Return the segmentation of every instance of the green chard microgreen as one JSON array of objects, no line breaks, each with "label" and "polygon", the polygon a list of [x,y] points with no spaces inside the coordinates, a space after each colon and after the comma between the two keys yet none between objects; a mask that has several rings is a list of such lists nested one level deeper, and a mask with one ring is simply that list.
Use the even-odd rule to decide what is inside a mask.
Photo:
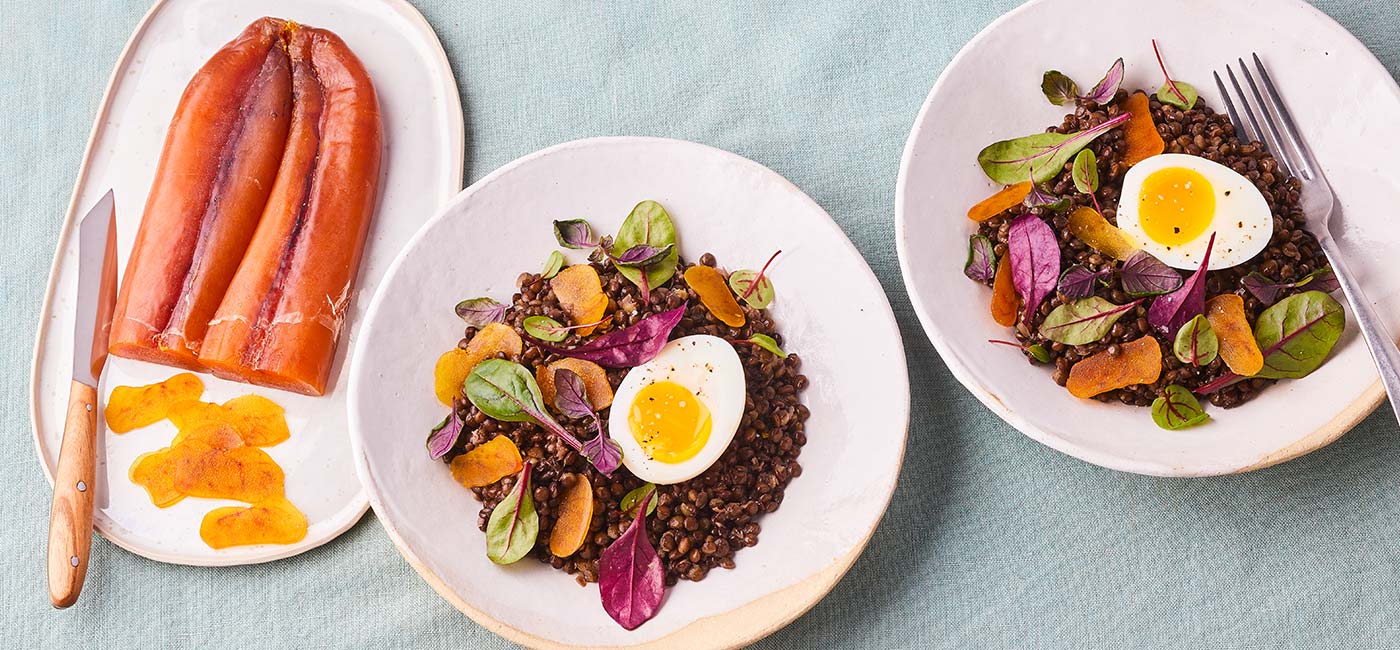
[{"label": "green chard microgreen", "polygon": [[507,306],[491,298],[481,297],[461,301],[455,307],[455,313],[471,327],[480,328],[492,323],[503,322]]},{"label": "green chard microgreen", "polygon": [[995,339],[988,339],[989,343],[1017,348],[1021,350],[1026,354],[1039,363],[1049,363],[1051,358],[1049,351],[1043,344],[1037,343],[1029,345],[1010,341]]},{"label": "green chard microgreen", "polygon": [[1059,106],[1073,103],[1077,100],[1085,100],[1101,105],[1110,102],[1114,97],[1123,79],[1124,67],[1123,58],[1118,58],[1102,78],[1086,95],[1080,95],[1078,86],[1071,78],[1056,70],[1051,70],[1044,73],[1041,86],[1042,92],[1052,104]]},{"label": "green chard microgreen", "polygon": [[1109,333],[1113,325],[1124,315],[1135,309],[1142,299],[1122,305],[1117,305],[1097,296],[1087,298],[1066,303],[1052,310],[1042,323],[1039,330],[1040,335],[1047,339],[1068,345],[1082,345],[1097,342]]},{"label": "green chard microgreen", "polygon": [[[574,451],[584,454],[584,444],[570,433],[547,413],[541,392],[533,374],[518,363],[502,359],[488,359],[475,366],[464,383],[464,391],[469,401],[487,416],[499,421],[510,422],[533,422],[553,434]],[[612,471],[598,467],[605,473]]]},{"label": "green chard microgreen", "polygon": [[1152,404],[1151,411],[1154,422],[1164,430],[1180,430],[1204,423],[1211,418],[1203,409],[1195,396],[1189,390],[1174,384],[1166,387],[1162,394]]},{"label": "green chard microgreen", "polygon": [[1164,83],[1159,89],[1156,94],[1157,99],[1161,102],[1183,110],[1190,110],[1195,104],[1198,98],[1198,93],[1195,88],[1184,82],[1173,80],[1167,70],[1155,39],[1153,39],[1152,44],[1156,57],[1165,79]]},{"label": "green chard microgreen", "polygon": [[773,283],[766,273],[772,263],[781,252],[780,249],[772,254],[759,271],[746,270],[739,270],[731,273],[728,280],[731,289],[739,299],[755,309],[764,309],[770,305],[775,296]]},{"label": "green chard microgreen", "polygon": [[505,565],[514,563],[525,557],[534,547],[539,533],[539,518],[534,505],[530,481],[533,461],[526,460],[515,483],[509,494],[498,503],[491,513],[486,530],[487,556],[493,563]]},{"label": "green chard microgreen", "polygon": [[566,261],[563,255],[558,251],[552,251],[547,258],[544,268],[541,274],[541,278],[546,280],[551,279],[561,271]]},{"label": "green chard microgreen", "polygon": [[1100,182],[1096,156],[1092,149],[1086,148],[1079,152],[1074,159],[1072,167],[1072,180],[1077,190],[1081,193],[1090,196],[1096,211],[1102,214],[1102,210],[1097,200],[1096,193]]},{"label": "green chard microgreen", "polygon": [[553,343],[562,341],[568,336],[568,332],[579,329],[599,326],[611,320],[611,315],[596,322],[572,326],[566,326],[547,316],[537,315],[525,318],[522,323],[522,327],[527,335],[540,340]]},{"label": "green chard microgreen", "polygon": [[[626,516],[635,518],[637,505],[644,499],[654,495],[657,489],[657,485],[650,483],[644,483],[643,485],[628,492],[622,499],[620,503],[620,508],[623,514]],[[657,499],[650,499],[648,505],[647,515],[653,514],[656,508],[657,503]]]},{"label": "green chard microgreen", "polygon": [[1086,130],[1067,134],[1053,133],[1041,133],[997,142],[987,146],[978,154],[978,163],[989,178],[1002,185],[1011,185],[1025,181],[1028,175],[1036,182],[1047,182],[1059,173],[1067,161],[1098,137],[1128,121],[1131,117],[1131,113],[1124,113]]},{"label": "green chard microgreen", "polygon": [[765,334],[754,334],[749,339],[741,340],[731,340],[730,343],[746,344],[750,344],[763,349],[771,353],[780,358],[787,358],[788,353],[784,352],[773,337]]},{"label": "green chard microgreen", "polygon": [[1197,315],[1183,326],[1177,333],[1174,343],[1173,350],[1177,359],[1186,364],[1196,367],[1208,365],[1217,358],[1219,351],[1219,338],[1204,315]]},{"label": "green chard microgreen", "polygon": [[[673,222],[664,208],[658,202],[648,200],[638,203],[624,221],[606,253],[612,259],[622,275],[641,289],[644,300],[649,299],[650,290],[663,285],[673,277],[678,262],[677,235]],[[635,248],[644,245],[656,251],[664,249],[669,251],[641,269],[616,262],[625,257]]]},{"label": "green chard microgreen", "polygon": [[1256,340],[1265,357],[1264,368],[1255,376],[1269,378],[1301,378],[1316,370],[1328,356],[1345,329],[1346,320],[1341,305],[1329,295],[1320,291],[1308,291],[1287,297],[1262,312],[1254,325]]}]

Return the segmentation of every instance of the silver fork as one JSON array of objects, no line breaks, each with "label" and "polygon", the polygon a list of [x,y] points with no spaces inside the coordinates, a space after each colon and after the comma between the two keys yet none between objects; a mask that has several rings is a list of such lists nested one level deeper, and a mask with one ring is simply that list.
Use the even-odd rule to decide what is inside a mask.
[{"label": "silver fork", "polygon": [[1226,72],[1235,96],[1235,102],[1218,72],[1213,75],[1235,131],[1243,140],[1262,143],[1273,155],[1282,169],[1301,181],[1300,207],[1314,225],[1313,232],[1327,257],[1371,352],[1397,418],[1400,419],[1400,348],[1347,268],[1342,252],[1329,230],[1329,221],[1335,208],[1335,196],[1258,55],[1253,53],[1252,59],[1259,78],[1259,85],[1243,59],[1238,59],[1238,66],[1249,90],[1249,95],[1243,90],[1233,68],[1227,64]]}]

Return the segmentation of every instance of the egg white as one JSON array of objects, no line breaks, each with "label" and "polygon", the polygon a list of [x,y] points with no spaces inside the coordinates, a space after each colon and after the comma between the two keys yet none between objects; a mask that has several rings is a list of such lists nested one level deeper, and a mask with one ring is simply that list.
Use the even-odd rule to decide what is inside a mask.
[{"label": "egg white", "polygon": [[[623,449],[623,465],[640,479],[660,485],[682,482],[701,474],[718,460],[730,444],[742,419],[746,396],[746,382],[741,361],[733,346],[722,338],[706,335],[694,335],[676,339],[666,344],[654,359],[630,370],[616,390],[608,420],[610,437]],[[710,410],[712,429],[705,446],[694,457],[679,463],[666,463],[650,458],[632,433],[628,415],[640,389],[660,381],[670,381],[688,388]]]},{"label": "egg white", "polygon": [[[1117,213],[1117,225],[1138,243],[1139,247],[1173,268],[1195,271],[1199,267],[1212,233],[1216,235],[1215,245],[1210,254],[1209,268],[1213,270],[1232,267],[1251,259],[1265,248],[1273,235],[1273,218],[1267,202],[1257,188],[1246,178],[1228,167],[1201,157],[1182,154],[1162,154],[1145,159],[1133,166],[1125,175]],[[1186,168],[1198,173],[1210,182],[1215,196],[1215,213],[1211,222],[1200,235],[1183,244],[1168,247],[1148,237],[1140,220],[1139,202],[1144,180],[1155,171],[1172,167]]]}]

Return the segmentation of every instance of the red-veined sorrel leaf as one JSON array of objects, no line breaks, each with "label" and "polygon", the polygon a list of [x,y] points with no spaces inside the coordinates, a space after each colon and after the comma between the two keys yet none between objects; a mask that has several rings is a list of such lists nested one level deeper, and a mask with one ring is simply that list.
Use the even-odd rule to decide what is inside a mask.
[{"label": "red-veined sorrel leaf", "polygon": [[1198,315],[1186,323],[1178,332],[1175,339],[1173,349],[1175,356],[1183,363],[1193,366],[1201,366],[1208,365],[1215,360],[1219,353],[1219,339],[1212,326],[1204,315]]},{"label": "red-veined sorrel leaf", "polygon": [[1319,291],[1308,291],[1284,299],[1262,312],[1254,325],[1256,340],[1264,356],[1264,367],[1256,376],[1270,378],[1300,378],[1309,374],[1321,365],[1339,339],[1345,327],[1345,317],[1341,305],[1327,294]]},{"label": "red-veined sorrel leaf", "polygon": [[642,496],[636,508],[638,513],[625,532],[603,551],[598,563],[599,587],[602,604],[606,612],[624,629],[634,630],[655,615],[664,594],[664,571],[661,560],[649,541],[645,524],[648,509],[655,496],[653,491]]},{"label": "red-veined sorrel leaf", "polygon": [[1191,110],[1198,98],[1198,93],[1195,88],[1186,83],[1173,80],[1168,73],[1164,63],[1155,39],[1152,39],[1152,44],[1156,57],[1165,79],[1163,86],[1157,91],[1156,96],[1160,102],[1171,105],[1183,110]]},{"label": "red-veined sorrel leaf", "polygon": [[1174,384],[1168,386],[1161,395],[1153,402],[1151,410],[1154,421],[1159,427],[1168,430],[1178,430],[1194,426],[1208,421],[1210,417],[1202,408],[1197,399],[1187,389]]},{"label": "red-veined sorrel leaf", "polygon": [[1011,185],[1024,181],[1035,170],[1033,177],[1034,182],[1046,182],[1059,173],[1066,162],[1096,138],[1131,119],[1131,113],[1124,113],[1086,130],[1070,134],[1042,133],[993,143],[982,150],[978,156],[979,165],[990,179],[1003,185]]},{"label": "red-veined sorrel leaf", "polygon": [[575,348],[563,348],[547,344],[540,345],[545,349],[564,356],[592,361],[606,367],[617,368],[627,368],[634,367],[652,359],[665,344],[670,333],[684,316],[685,305],[674,309],[649,316],[628,327],[608,333]]},{"label": "red-veined sorrel leaf", "polygon": [[1175,336],[1176,332],[1187,322],[1204,311],[1205,291],[1205,280],[1215,237],[1213,232],[1198,269],[1187,279],[1180,288],[1170,293],[1160,296],[1154,300],[1148,311],[1148,320],[1151,325],[1168,336]]},{"label": "red-veined sorrel leaf", "polygon": [[1056,289],[1060,273],[1060,251],[1058,239],[1051,228],[1035,215],[1023,214],[1012,222],[1008,236],[1008,253],[1015,287],[1024,302],[1024,320],[1029,323],[1045,297]]},{"label": "red-veined sorrel leaf", "polygon": [[1123,305],[1116,305],[1102,298],[1092,296],[1088,298],[1063,304],[1051,311],[1041,325],[1039,332],[1044,338],[1069,345],[1083,345],[1095,342],[1107,335],[1115,322],[1138,306],[1142,299]]},{"label": "red-veined sorrel leaf", "polygon": [[537,540],[539,523],[530,487],[530,477],[533,461],[526,461],[512,490],[492,511],[486,530],[487,554],[490,560],[498,564],[511,564],[525,557],[533,548]]},{"label": "red-veined sorrel leaf", "polygon": [[767,269],[782,251],[779,250],[772,254],[759,271],[745,270],[738,270],[731,273],[728,281],[732,291],[742,300],[750,306],[756,309],[763,309],[770,305],[774,297],[774,289],[771,281],[766,274]]}]

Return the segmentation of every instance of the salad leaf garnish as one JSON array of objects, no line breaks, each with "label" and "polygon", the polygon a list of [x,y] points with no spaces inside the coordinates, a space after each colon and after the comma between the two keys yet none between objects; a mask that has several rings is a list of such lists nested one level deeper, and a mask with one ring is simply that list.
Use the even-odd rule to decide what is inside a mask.
[{"label": "salad leaf garnish", "polygon": [[1024,352],[1040,363],[1048,363],[1050,360],[1049,350],[1043,345],[1038,343],[1028,345],[1016,342],[996,339],[988,339],[989,343],[1019,348]]},{"label": "salad leaf garnish", "polygon": [[460,400],[454,396],[451,413],[444,420],[432,429],[426,441],[426,445],[431,459],[440,459],[457,446],[461,438],[466,422],[458,416],[458,409],[461,404]]},{"label": "salad leaf garnish", "polygon": [[1120,270],[1120,281],[1125,292],[1134,297],[1142,297],[1169,293],[1181,287],[1183,283],[1181,276],[1177,271],[1145,251],[1139,250],[1129,257]]},{"label": "salad leaf garnish", "polygon": [[1217,358],[1219,351],[1219,339],[1212,326],[1204,315],[1198,315],[1186,323],[1177,333],[1173,348],[1176,358],[1183,363],[1196,367],[1210,364]]},{"label": "salad leaf garnish", "polygon": [[589,360],[609,368],[631,368],[651,360],[666,343],[670,333],[685,315],[685,304],[668,311],[651,315],[628,327],[608,333],[575,348],[563,348],[547,344],[540,345],[546,350],[563,356]]},{"label": "salad leaf garnish", "polygon": [[1012,221],[1008,236],[1008,253],[1014,286],[1024,302],[1024,320],[1029,323],[1046,296],[1055,291],[1060,273],[1060,251],[1058,239],[1049,225],[1034,215],[1024,214]]},{"label": "salad leaf garnish", "polygon": [[[974,235],[970,237],[968,256],[964,266],[964,274],[972,280],[982,282],[990,281],[994,278],[996,266],[996,258],[993,244],[990,238],[982,235]],[[731,284],[733,279],[731,274]]]},{"label": "salad leaf garnish", "polygon": [[646,244],[639,244],[628,249],[612,261],[620,267],[637,268],[645,268],[658,263],[670,255],[676,245],[672,243],[661,247],[657,247]]},{"label": "salad leaf garnish", "polygon": [[1198,270],[1187,279],[1179,289],[1155,299],[1148,310],[1148,320],[1151,325],[1168,336],[1175,336],[1176,332],[1187,322],[1204,311],[1205,278],[1216,234],[1212,233]]},{"label": "salad leaf garnish", "polygon": [[611,320],[611,315],[596,322],[572,326],[566,326],[547,316],[537,315],[525,318],[522,322],[522,327],[527,335],[540,340],[550,342],[559,342],[567,338],[569,332],[575,330],[594,327],[605,324]]},{"label": "salad leaf garnish", "polygon": [[1167,430],[1178,430],[1202,424],[1210,419],[1209,415],[1203,410],[1199,402],[1191,392],[1180,386],[1174,384],[1168,386],[1161,395],[1153,402],[1151,410],[1154,422],[1160,427]]},{"label": "salad leaf garnish", "polygon": [[1259,272],[1253,272],[1243,278],[1241,282],[1244,287],[1262,303],[1267,306],[1277,301],[1279,294],[1288,289],[1296,289],[1300,291],[1314,290],[1330,293],[1339,289],[1340,285],[1329,266],[1325,266],[1310,273],[1298,280],[1289,282],[1274,282]]},{"label": "salad leaf garnish", "polygon": [[602,426],[601,421],[587,397],[583,380],[578,374],[568,369],[562,368],[555,371],[554,380],[556,392],[554,404],[558,411],[572,418],[591,418],[591,428],[597,433],[593,438],[583,443],[581,451],[598,470],[605,475],[610,475],[620,464],[622,453],[620,446],[607,435]]},{"label": "salad leaf garnish", "polygon": [[1174,106],[1183,110],[1191,110],[1198,98],[1198,93],[1195,88],[1183,82],[1173,80],[1167,71],[1156,41],[1152,38],[1152,44],[1156,57],[1165,79],[1164,83],[1155,94],[1160,102]]},{"label": "salad leaf garnish", "polygon": [[1264,368],[1255,376],[1269,378],[1301,378],[1316,370],[1324,361],[1344,331],[1346,322],[1341,305],[1329,295],[1320,291],[1310,291],[1289,296],[1261,313],[1254,326],[1256,340],[1265,357]]},{"label": "salad leaf garnish", "polygon": [[502,499],[492,511],[486,529],[487,555],[492,562],[504,565],[511,564],[525,557],[533,548],[537,540],[539,523],[530,486],[530,475],[534,461],[525,461],[516,485],[506,497]]},{"label": "salad leaf garnish", "polygon": [[661,204],[649,199],[637,204],[622,224],[613,242],[609,255],[615,262],[631,249],[644,244],[659,249],[670,246],[669,253],[642,269],[618,264],[619,272],[642,290],[644,298],[648,298],[651,290],[666,283],[675,273],[678,259],[677,236],[673,222]]},{"label": "salad leaf garnish", "polygon": [[1102,210],[1097,201],[1096,192],[1099,187],[1100,180],[1097,165],[1097,159],[1092,149],[1085,148],[1075,156],[1072,166],[1072,181],[1079,192],[1090,196],[1097,212],[1102,213]]},{"label": "salad leaf garnish", "polygon": [[1063,197],[1058,197],[1043,190],[1038,183],[1033,181],[1034,171],[1031,171],[1032,178],[1030,190],[1023,202],[1026,207],[1042,207],[1052,211],[1059,211],[1065,209],[1069,202],[1067,198]]},{"label": "salad leaf garnish", "polygon": [[763,309],[770,305],[774,297],[774,286],[766,274],[767,269],[782,251],[779,250],[772,254],[759,271],[755,272],[751,270],[739,270],[731,273],[728,280],[732,291],[742,300],[750,306],[756,309]]},{"label": "salad leaf garnish", "polygon": [[1071,299],[1083,299],[1092,296],[1095,290],[1095,284],[1101,282],[1106,283],[1112,272],[1110,268],[1104,268],[1097,271],[1091,270],[1083,264],[1077,264],[1067,268],[1058,280],[1058,292]]},{"label": "salad leaf garnish", "polygon": [[491,323],[503,322],[507,306],[487,296],[460,301],[455,307],[455,313],[471,327],[481,328]]},{"label": "salad leaf garnish", "polygon": [[1132,117],[1131,113],[1124,113],[1086,130],[1068,134],[1042,133],[996,142],[983,149],[978,156],[979,165],[990,179],[1003,185],[1010,185],[1024,181],[1029,174],[1035,182],[1045,182],[1057,175],[1071,158],[1096,138],[1126,122]]},{"label": "salad leaf garnish", "polygon": [[782,350],[774,338],[765,334],[754,334],[747,341],[781,358],[787,358],[788,354]]},{"label": "salad leaf garnish", "polygon": [[583,453],[584,444],[566,430],[548,414],[543,403],[543,397],[533,375],[520,364],[502,359],[489,359],[480,363],[472,370],[464,384],[468,400],[487,416],[500,421],[513,422],[532,422],[544,428],[557,437],[573,450]]},{"label": "salad leaf garnish", "polygon": [[559,251],[552,251],[548,257],[540,278],[547,280],[551,279],[561,271],[565,263],[565,259]]},{"label": "salad leaf garnish", "polygon": [[[638,503],[644,498],[655,494],[657,486],[651,483],[646,483],[641,486],[628,492],[622,499],[620,505],[620,509],[624,515],[635,517]],[[656,506],[656,500],[652,499],[649,503],[647,511],[648,516],[655,512]]]},{"label": "salad leaf garnish", "polygon": [[1050,103],[1059,106],[1073,103],[1078,96],[1079,89],[1076,83],[1068,76],[1056,70],[1049,70],[1044,73],[1041,86],[1042,92]]},{"label": "salad leaf garnish", "polygon": [[645,523],[648,510],[656,498],[655,491],[643,496],[637,507],[640,515],[633,518],[626,531],[602,552],[598,564],[599,589],[603,607],[608,614],[625,629],[633,630],[654,616],[661,602],[664,591],[664,570],[660,559],[648,538]]},{"label": "salad leaf garnish", "polygon": [[599,246],[600,240],[593,232],[588,222],[582,219],[574,219],[563,221],[554,221],[553,226],[556,239],[560,245],[566,248],[581,250],[591,249]]},{"label": "salad leaf garnish", "polygon": [[1123,305],[1116,305],[1100,297],[1094,296],[1060,305],[1048,315],[1039,330],[1040,335],[1050,340],[1070,345],[1084,345],[1098,341],[1108,334],[1114,323],[1140,303],[1142,299]]},{"label": "salad leaf garnish", "polygon": [[1102,105],[1111,102],[1115,96],[1120,86],[1124,76],[1124,60],[1120,57],[1114,62],[1101,80],[1085,95],[1078,98]]}]

